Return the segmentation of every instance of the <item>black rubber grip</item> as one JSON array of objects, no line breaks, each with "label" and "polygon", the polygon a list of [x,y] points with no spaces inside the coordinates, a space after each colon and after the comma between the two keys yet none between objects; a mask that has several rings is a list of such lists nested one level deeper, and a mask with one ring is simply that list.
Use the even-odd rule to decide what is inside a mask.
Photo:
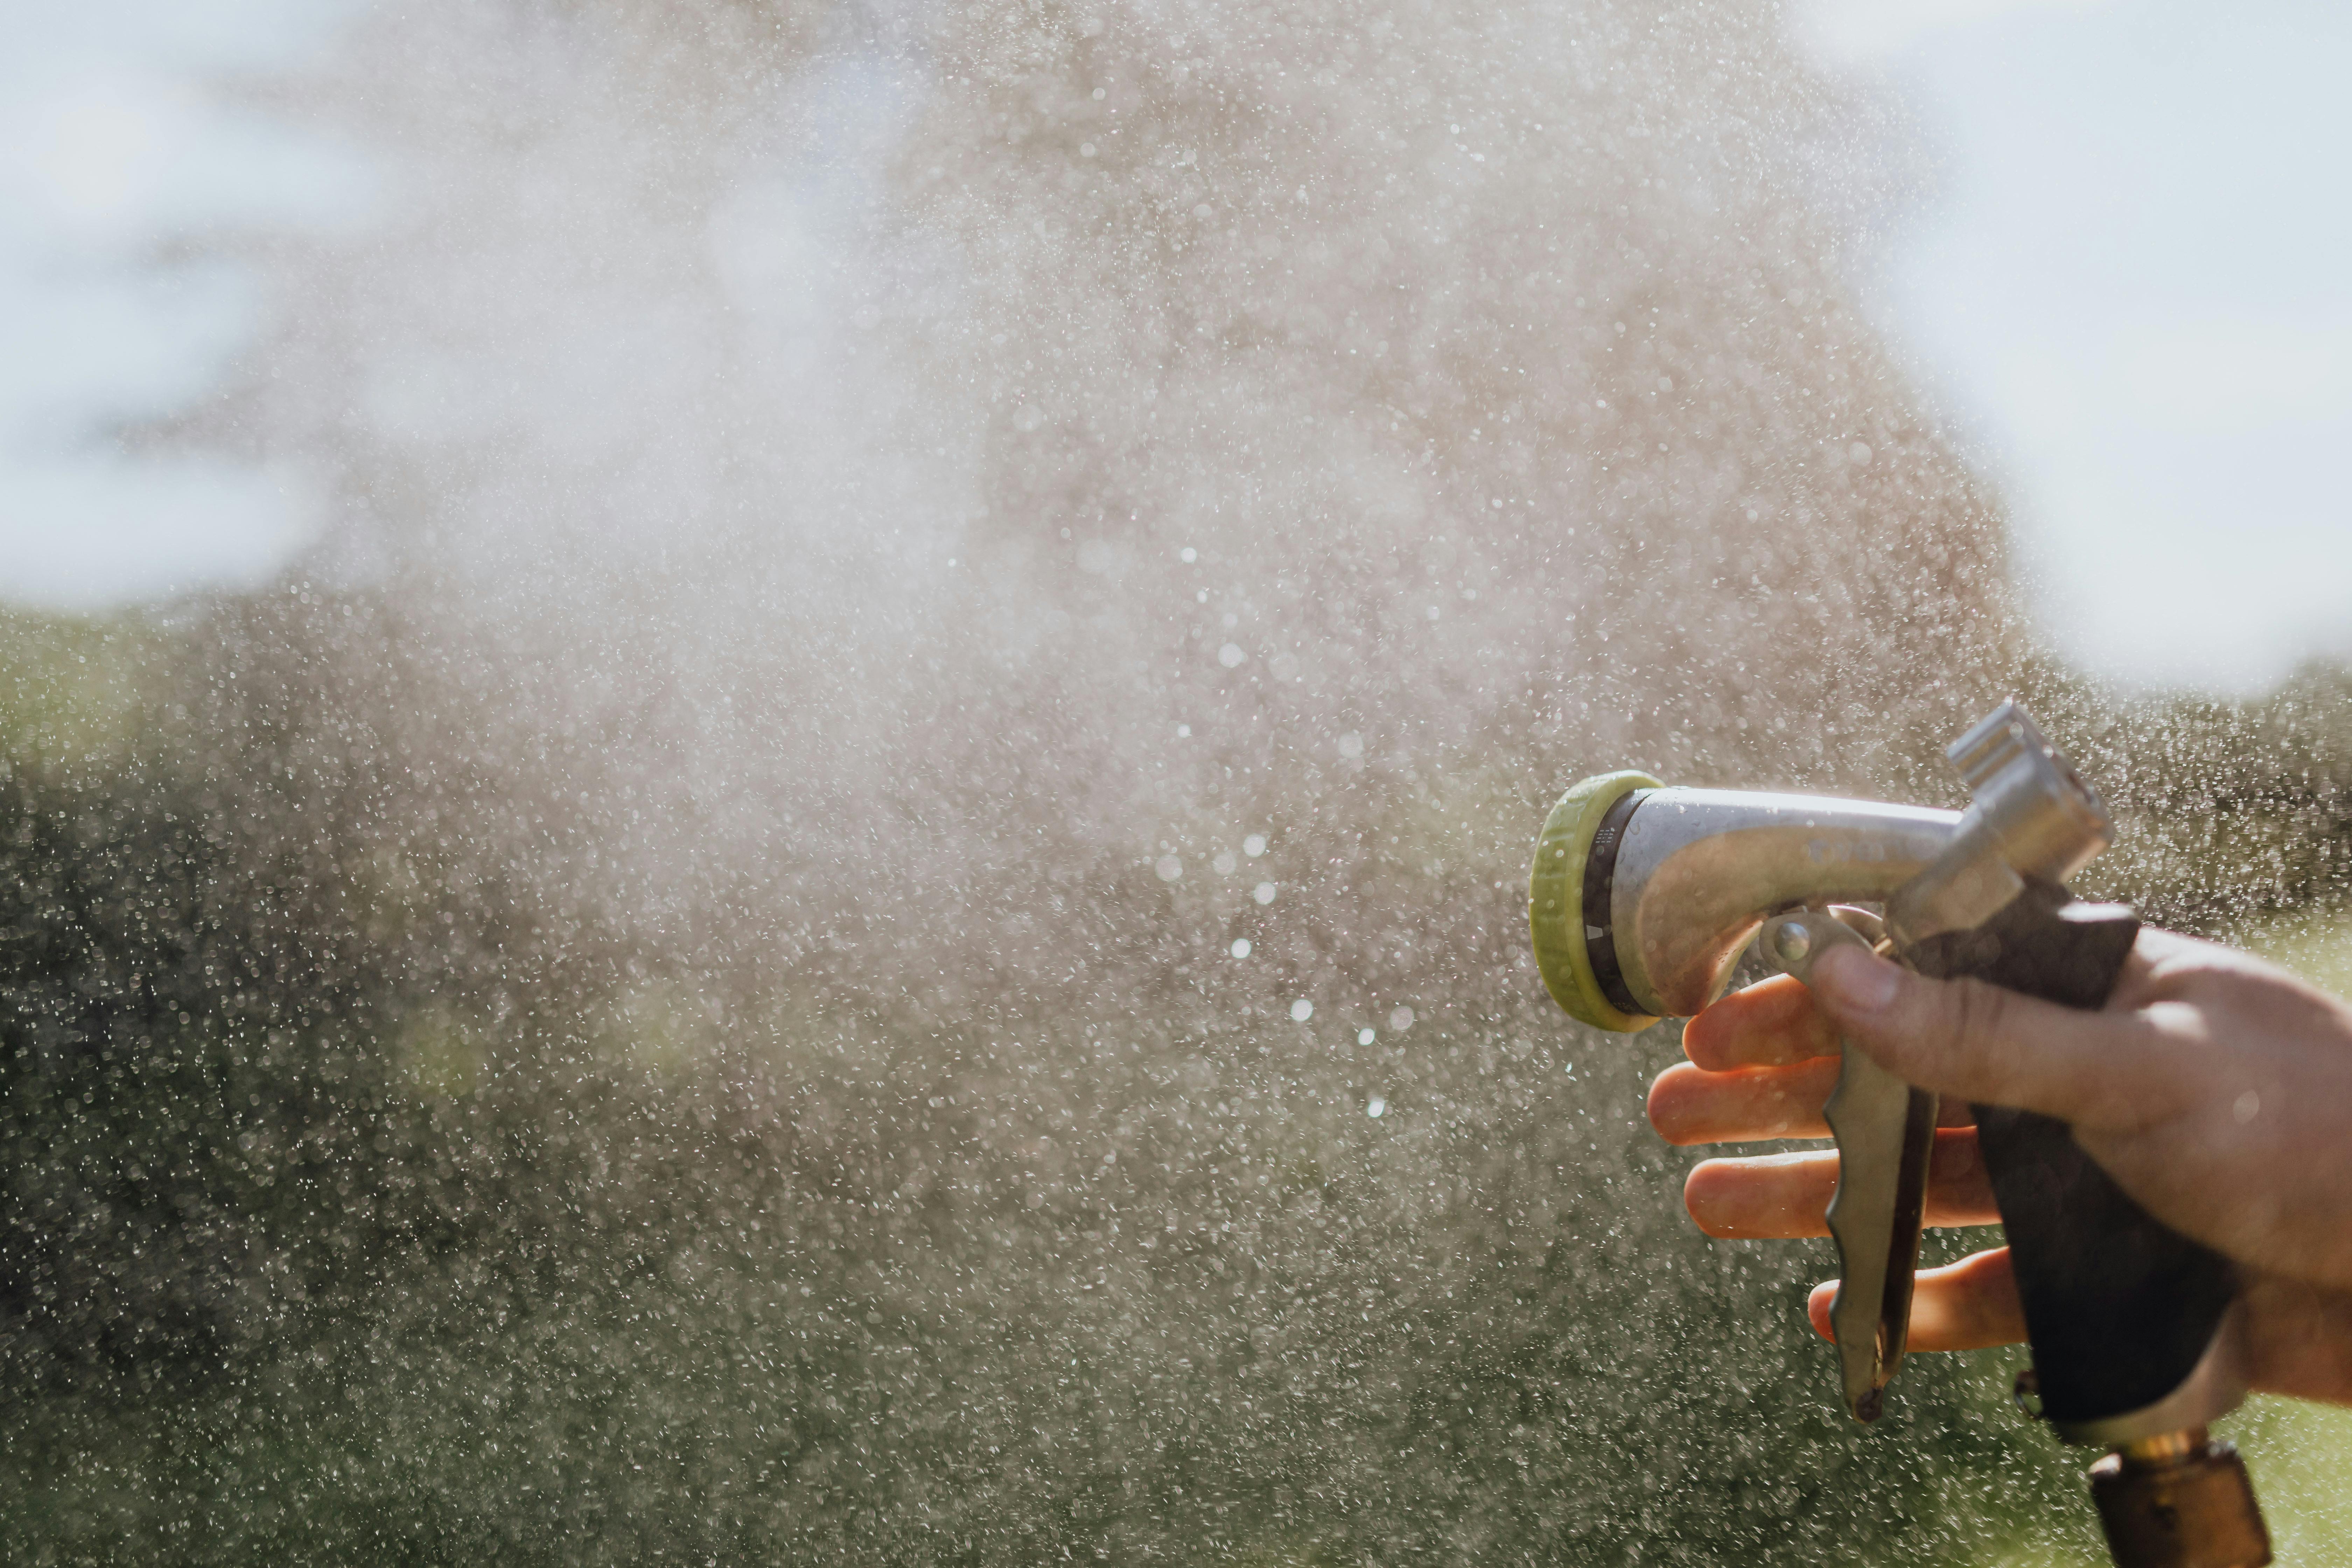
[{"label": "black rubber grip", "polygon": [[[2005,1228],[2027,1322],[2044,1415],[2063,1425],[2105,1419],[2151,1405],[2179,1387],[2204,1356],[2238,1289],[2229,1260],[2154,1220],[2082,1151],[2064,1121],[2010,1107],[1974,1106],[1982,1152]],[[1992,919],[1973,931],[1931,938],[1904,954],[1920,972],[1944,977],[1967,975],[2045,1000],[2088,1010],[2105,1005],[2136,939],[2140,921],[2128,907],[2076,902],[2062,888],[2037,882]]]}]

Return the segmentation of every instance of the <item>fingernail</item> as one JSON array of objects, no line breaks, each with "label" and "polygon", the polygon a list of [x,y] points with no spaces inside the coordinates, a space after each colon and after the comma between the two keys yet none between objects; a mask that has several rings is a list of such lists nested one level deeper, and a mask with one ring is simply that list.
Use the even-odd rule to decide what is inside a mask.
[{"label": "fingernail", "polygon": [[1852,1012],[1876,1012],[1894,1001],[1900,977],[1894,965],[1855,948],[1843,946],[1823,956],[1814,971],[1814,979],[1822,984],[1831,1001]]}]

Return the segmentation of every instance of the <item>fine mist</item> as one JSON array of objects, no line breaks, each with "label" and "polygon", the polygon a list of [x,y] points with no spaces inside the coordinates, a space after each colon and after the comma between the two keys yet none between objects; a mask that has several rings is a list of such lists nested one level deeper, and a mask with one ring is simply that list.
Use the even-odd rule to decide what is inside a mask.
[{"label": "fine mist", "polygon": [[[305,580],[372,605],[414,689],[384,700],[453,720],[403,742],[409,767],[492,758],[498,791],[593,837],[597,858],[530,879],[624,925],[701,918],[740,900],[720,940],[768,968],[847,920],[950,985],[971,954],[1003,985],[1049,981],[1073,956],[1029,878],[1124,876],[1176,855],[1175,912],[1107,901],[1136,940],[1198,946],[1195,915],[1231,920],[1211,858],[1253,832],[1316,847],[1271,861],[1292,931],[1330,916],[1334,843],[1375,846],[1387,814],[1414,810],[1507,868],[1534,802],[1581,770],[1635,758],[1685,776],[1862,783],[1968,720],[2020,672],[1997,521],[1845,300],[1834,212],[1867,209],[1874,132],[1789,56],[1760,7],[1425,9],[1278,16],[1243,8],[954,8],[906,14],[719,5],[433,7],[358,26],[318,110],[386,160],[386,218],[352,244],[275,257],[289,329],[216,419],[226,437],[326,476],[338,504]],[[1429,933],[1437,911],[1363,908],[1344,918]],[[373,641],[329,632],[314,658],[377,665]]]},{"label": "fine mist", "polygon": [[[1999,513],[1863,322],[1848,281],[1915,162],[1899,126],[1810,74],[1765,5],[885,5],[424,2],[356,18],[332,60],[271,93],[380,160],[378,219],[342,238],[246,237],[280,323],[231,390],[158,437],[300,468],[328,498],[325,533],[282,585],[17,655],[17,692],[110,716],[13,732],[15,997],[5,1290],[11,1555],[328,1561],[1678,1562],[1975,1561],[2071,1520],[2072,1463],[2009,1416],[2000,1353],[1927,1363],[1867,1439],[1843,1426],[1799,1307],[1823,1249],[1705,1243],[1679,1213],[1680,1161],[1640,1125],[1641,1089],[1676,1044],[1580,1032],[1543,997],[1525,950],[1523,857],[1550,797],[1596,770],[1954,800],[1940,744],[2003,693],[2022,689],[2136,825],[2111,879],[2179,920],[2341,896],[2345,695],[2326,681],[2270,710],[2125,710],[2048,667],[2014,609]],[[2216,871],[2214,812],[2267,813]],[[56,695],[97,658],[120,686]]]}]

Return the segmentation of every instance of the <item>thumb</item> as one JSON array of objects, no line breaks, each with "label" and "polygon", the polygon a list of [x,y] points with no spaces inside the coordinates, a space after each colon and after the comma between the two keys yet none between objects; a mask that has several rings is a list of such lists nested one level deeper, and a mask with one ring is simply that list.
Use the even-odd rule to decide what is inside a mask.
[{"label": "thumb", "polygon": [[1858,948],[1843,945],[1823,955],[1811,975],[1816,1001],[1843,1033],[1906,1082],[1972,1100],[2026,1109],[2072,1121],[2097,1110],[2113,1119],[2117,1099],[2151,1076],[2125,1069],[2123,1056],[2147,1048],[2129,1016],[2071,1009],[1970,979],[1939,980],[1919,975]]}]

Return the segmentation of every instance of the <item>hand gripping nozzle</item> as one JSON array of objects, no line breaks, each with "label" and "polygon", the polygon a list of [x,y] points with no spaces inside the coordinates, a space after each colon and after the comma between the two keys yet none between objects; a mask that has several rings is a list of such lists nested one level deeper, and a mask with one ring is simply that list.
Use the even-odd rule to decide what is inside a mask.
[{"label": "hand gripping nozzle", "polygon": [[[2064,1123],[2011,1107],[1974,1105],[1980,1152],[2003,1220],[2036,1366],[2030,1371],[2044,1415],[2067,1440],[2115,1450],[2092,1469],[2093,1490],[2115,1560],[2125,1568],[2253,1568],[2271,1561],[2267,1535],[2242,1463],[2203,1428],[2243,1396],[2235,1321],[2235,1277],[2226,1260],[2151,1218],[2080,1150]],[[2108,844],[2112,824],[2095,796],[2014,703],[2003,704],[1948,750],[1974,799],[1942,853],[1886,897],[1884,926],[1861,910],[1808,908],[1772,917],[1759,932],[1764,956],[1802,980],[1832,946],[1861,944],[1927,975],[1972,977],[2064,1006],[2099,1007],[2121,974],[2139,926],[2131,910],[2074,901],[2062,884]],[[1824,1112],[1840,1151],[1840,1181],[1827,1217],[1841,1255],[1841,1281],[1832,1315],[1847,1406],[1861,1420],[1874,1419],[1905,1347],[1937,1109],[1937,1097],[1905,1085],[1849,1042],[1842,1042],[1843,1071]]]},{"label": "hand gripping nozzle", "polygon": [[[1863,910],[1832,906],[1792,910],[1765,921],[1758,936],[1764,960],[1808,983],[1821,956],[1839,945],[1860,946],[1912,967],[1922,944],[1941,942],[1939,954],[2014,903],[2031,884],[2055,889],[2109,843],[2112,824],[2102,804],[2014,701],[2004,703],[1954,742],[1946,755],[1971,789],[1972,802],[1939,854],[1886,896],[1885,921]],[[1841,1042],[1842,1073],[1823,1112],[1838,1146],[1841,1175],[1826,1217],[1842,1259],[1840,1283],[1831,1313],[1846,1405],[1856,1419],[1874,1420],[1905,1349],[1938,1106],[1937,1095],[1905,1084],[1851,1042]]]}]

